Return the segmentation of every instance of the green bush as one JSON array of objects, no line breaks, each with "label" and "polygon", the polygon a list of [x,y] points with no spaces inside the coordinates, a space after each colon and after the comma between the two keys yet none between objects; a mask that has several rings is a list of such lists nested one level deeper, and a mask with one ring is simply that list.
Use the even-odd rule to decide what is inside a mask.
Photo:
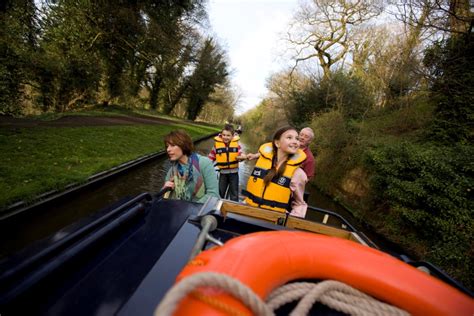
[{"label": "green bush", "polygon": [[436,106],[435,115],[435,120],[430,132],[433,139],[447,143],[458,142],[466,144],[472,143],[474,136],[473,130],[474,122],[474,88],[474,35],[471,33],[464,36],[460,36],[452,37],[442,42],[436,43],[428,49],[424,59],[425,65],[429,67],[434,78],[431,89],[433,102]]},{"label": "green bush", "polygon": [[409,106],[404,107],[392,108],[387,107],[378,109],[373,109],[364,120],[357,121],[357,124],[360,129],[361,136],[371,143],[387,143],[386,137],[394,137],[398,142],[400,136],[404,139],[418,139],[424,136],[425,129],[432,123],[434,106],[431,101],[429,93],[420,92],[415,95],[410,96],[410,101]]},{"label": "green bush", "polygon": [[315,179],[318,186],[324,191],[332,195],[337,195],[337,191],[345,174],[349,172],[354,166],[357,161],[353,145],[356,133],[340,111],[333,110],[314,118],[310,126],[313,130],[315,134],[315,138],[311,145],[312,152],[316,154],[317,175]]},{"label": "green bush", "polygon": [[473,169],[472,159],[474,152],[472,146],[459,145],[455,146],[441,146],[433,144],[400,143],[378,147],[367,152],[365,166],[371,173],[371,186],[374,196],[378,197],[377,205],[387,205],[389,214],[386,218],[393,234],[399,234],[394,238],[409,250],[413,236],[429,248],[424,251],[426,259],[440,266],[449,273],[461,279],[468,286],[473,286],[473,258],[472,247],[474,240],[474,219],[472,215],[474,204],[472,200]]}]

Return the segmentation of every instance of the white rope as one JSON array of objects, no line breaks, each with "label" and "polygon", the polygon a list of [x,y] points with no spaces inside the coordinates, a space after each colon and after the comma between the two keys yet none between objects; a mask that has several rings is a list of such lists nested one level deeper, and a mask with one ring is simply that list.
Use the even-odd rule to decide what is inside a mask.
[{"label": "white rope", "polygon": [[[306,294],[310,290],[314,287],[314,283],[306,282],[300,282],[296,283],[292,283],[284,285],[276,289],[270,293],[266,300],[267,302],[273,310],[277,309],[288,302],[298,300]],[[289,300],[284,302],[280,302],[280,301],[285,293],[288,295],[290,295],[294,298]]]},{"label": "white rope", "polygon": [[286,304],[293,301],[300,300],[290,315],[294,316],[307,315],[314,304],[319,302],[335,310],[351,315],[378,315],[403,316],[410,315],[405,311],[377,300],[344,283],[330,280],[317,283],[304,282],[287,284],[273,291],[268,297],[266,303],[247,286],[239,281],[227,275],[213,272],[203,272],[188,277],[175,284],[165,296],[155,311],[154,316],[171,316],[176,309],[181,300],[198,287],[211,287],[219,289],[236,298],[251,310],[252,314],[265,316],[274,315],[274,311]]},{"label": "white rope", "polygon": [[192,291],[199,287],[214,287],[222,290],[236,298],[251,310],[254,315],[260,315],[264,316],[275,315],[272,311],[259,296],[256,295],[250,288],[239,281],[227,275],[213,272],[204,272],[189,276],[173,286],[171,289],[165,296],[155,311],[154,316],[171,316],[176,309],[180,301],[188,295]]},{"label": "white rope", "polygon": [[287,303],[300,299],[300,301],[290,315],[294,316],[307,315],[314,304],[318,301],[331,308],[344,313],[351,315],[408,315],[407,312],[385,303],[379,301],[341,282],[329,280],[314,284],[308,283],[294,283],[286,285],[276,290],[270,294],[267,303],[272,310],[275,310]]}]

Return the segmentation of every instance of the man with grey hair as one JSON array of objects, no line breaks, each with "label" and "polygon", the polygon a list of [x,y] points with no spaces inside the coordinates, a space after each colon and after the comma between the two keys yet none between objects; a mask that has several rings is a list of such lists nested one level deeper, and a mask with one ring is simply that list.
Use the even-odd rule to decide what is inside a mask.
[{"label": "man with grey hair", "polygon": [[314,134],[313,130],[309,127],[304,127],[299,133],[299,137],[300,147],[305,153],[307,158],[304,163],[300,166],[307,175],[309,181],[314,177],[315,167],[315,162],[314,157],[309,147],[309,145],[314,138]]}]

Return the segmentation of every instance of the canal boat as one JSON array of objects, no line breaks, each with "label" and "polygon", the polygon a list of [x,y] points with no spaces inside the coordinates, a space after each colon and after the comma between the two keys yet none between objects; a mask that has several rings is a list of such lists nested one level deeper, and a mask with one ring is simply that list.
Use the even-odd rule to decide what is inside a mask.
[{"label": "canal boat", "polygon": [[319,213],[317,221],[311,221],[222,199],[210,198],[205,204],[163,199],[146,192],[97,213],[93,216],[67,227],[0,262],[0,315],[181,315],[270,314],[285,315],[294,309],[298,315],[304,310],[311,314],[330,315],[384,313],[426,315],[472,315],[474,310],[473,294],[430,264],[412,262],[402,255],[398,258],[380,251],[374,243],[340,215],[314,207],[309,211]]}]

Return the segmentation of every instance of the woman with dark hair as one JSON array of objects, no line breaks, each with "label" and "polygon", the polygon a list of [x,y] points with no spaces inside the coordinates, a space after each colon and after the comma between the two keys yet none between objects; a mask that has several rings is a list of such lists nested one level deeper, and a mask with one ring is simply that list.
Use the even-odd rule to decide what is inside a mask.
[{"label": "woman with dark hair", "polygon": [[217,177],[211,160],[194,152],[194,146],[191,138],[184,130],[175,130],[166,135],[164,140],[167,153],[171,162],[171,167],[167,174],[163,188],[171,188],[171,192],[168,198],[204,203],[210,196],[219,197]]},{"label": "woman with dark hair", "polygon": [[261,145],[259,149],[259,153],[255,155],[258,159],[247,184],[247,189],[242,191],[246,197],[245,202],[250,205],[281,212],[290,211],[293,216],[304,217],[306,213],[307,205],[303,198],[305,185],[307,181],[307,177],[304,171],[300,167],[306,158],[305,153],[299,148],[298,133],[295,128],[288,126],[279,129],[275,133],[272,142]]}]

